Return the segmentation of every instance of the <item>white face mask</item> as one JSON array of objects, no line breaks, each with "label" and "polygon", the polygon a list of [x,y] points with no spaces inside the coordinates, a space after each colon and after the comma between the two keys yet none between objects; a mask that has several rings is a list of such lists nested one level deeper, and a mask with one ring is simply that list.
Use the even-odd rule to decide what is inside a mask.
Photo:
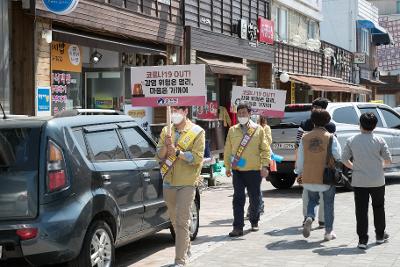
[{"label": "white face mask", "polygon": [[177,125],[181,123],[184,118],[185,117],[181,114],[176,112],[174,113],[172,113],[171,118],[173,124]]},{"label": "white face mask", "polygon": [[248,123],[249,119],[249,117],[238,117],[238,120],[241,125],[244,125]]}]

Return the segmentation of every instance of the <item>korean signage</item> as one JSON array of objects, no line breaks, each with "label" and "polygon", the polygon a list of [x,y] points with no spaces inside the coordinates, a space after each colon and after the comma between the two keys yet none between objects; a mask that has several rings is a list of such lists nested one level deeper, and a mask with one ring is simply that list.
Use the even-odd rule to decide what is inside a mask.
[{"label": "korean signage", "polygon": [[51,114],[51,88],[49,87],[40,87],[36,88],[36,115],[39,116],[50,116]]},{"label": "korean signage", "polygon": [[201,64],[195,64],[191,65],[176,65],[166,66],[144,67],[135,67],[131,68],[131,80],[132,106],[150,106],[154,107],[165,106],[204,106],[206,102],[205,69],[205,65]]},{"label": "korean signage", "polygon": [[197,118],[200,119],[218,119],[218,102],[216,101],[207,101],[206,105],[205,106],[197,107]]},{"label": "korean signage", "polygon": [[259,17],[258,20],[258,27],[259,31],[258,40],[260,42],[266,43],[272,45],[273,45],[274,41],[274,22],[270,20],[263,18]]},{"label": "korean signage", "polygon": [[362,64],[366,63],[366,54],[364,53],[354,53],[354,63],[357,64]]},{"label": "korean signage", "polygon": [[80,94],[80,84],[82,68],[82,54],[79,46],[61,42],[52,42],[51,47],[51,75],[52,107],[52,113],[53,115],[64,110],[71,109],[75,106],[79,106],[82,104],[77,102]]},{"label": "korean signage", "polygon": [[50,12],[60,15],[65,15],[70,13],[75,9],[79,2],[79,0],[42,0],[42,1],[44,5]]},{"label": "korean signage", "polygon": [[74,72],[81,72],[82,68],[81,52],[79,46],[65,43],[61,42],[52,42],[51,47],[51,66],[52,70],[58,70]]},{"label": "korean signage", "polygon": [[286,99],[286,90],[277,90],[246,87],[233,86],[231,104],[236,108],[241,103],[248,103],[252,108],[253,114],[257,114],[266,116],[271,117],[283,117]]},{"label": "korean signage", "polygon": [[240,20],[239,21],[239,37],[243,39],[247,39],[247,33],[248,27],[248,23],[246,19],[242,19]]},{"label": "korean signage", "polygon": [[150,133],[151,133],[150,125],[153,123],[153,109],[150,107],[133,107],[130,105],[125,105],[124,108],[125,113],[135,119],[136,122],[146,131]]}]

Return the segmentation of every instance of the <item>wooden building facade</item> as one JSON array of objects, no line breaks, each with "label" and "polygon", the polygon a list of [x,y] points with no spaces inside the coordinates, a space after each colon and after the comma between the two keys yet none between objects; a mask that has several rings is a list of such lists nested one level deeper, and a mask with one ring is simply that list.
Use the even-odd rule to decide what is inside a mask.
[{"label": "wooden building facade", "polygon": [[[220,112],[210,119],[203,121],[195,108],[192,115],[203,127],[210,130],[206,137],[213,141],[210,145],[212,151],[222,150],[225,137],[224,132],[229,124],[229,120],[226,120],[228,113],[232,124],[236,123],[236,118],[231,107],[231,96],[232,86],[249,86],[263,88],[272,88],[272,64],[274,60],[273,33],[273,24],[271,20],[271,0],[186,0],[183,9],[183,19],[185,27],[185,64],[201,63],[206,65],[207,106],[211,106]],[[224,122],[218,119],[225,118]]]},{"label": "wooden building facade", "polygon": [[[60,15],[48,11],[41,0],[34,0],[29,7],[23,7],[21,2],[11,2],[13,19],[11,44],[13,60],[13,73],[27,73],[22,77],[12,77],[13,113],[35,115],[37,111],[35,96],[38,87],[50,87],[52,92],[52,116],[63,109],[82,108],[107,108],[126,111],[131,108],[130,101],[131,93],[128,81],[129,75],[127,70],[131,67],[182,63],[184,38],[184,28],[181,8],[184,1],[176,0],[165,1],[149,0],[81,0],[70,14]],[[69,61],[65,64],[59,62],[73,50],[76,62],[71,65]],[[148,112],[153,117],[149,123],[153,121],[155,112],[148,108]]]}]

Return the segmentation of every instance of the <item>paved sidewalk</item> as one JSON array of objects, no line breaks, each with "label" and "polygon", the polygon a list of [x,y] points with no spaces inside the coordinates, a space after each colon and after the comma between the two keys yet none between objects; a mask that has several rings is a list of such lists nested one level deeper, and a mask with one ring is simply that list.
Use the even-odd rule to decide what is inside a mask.
[{"label": "paved sidewalk", "polygon": [[[314,229],[308,239],[302,238],[301,215],[302,201],[298,199],[289,203],[285,203],[285,199],[283,195],[281,210],[270,206],[266,202],[266,212],[262,217],[259,232],[246,234],[242,237],[233,239],[221,236],[217,243],[207,249],[199,250],[199,245],[195,246],[196,252],[191,261],[190,267],[217,266],[337,266],[400,266],[400,178],[392,180],[391,184],[386,187],[386,210],[387,230],[391,237],[389,242],[381,245],[376,246],[372,214],[372,209],[370,209],[369,232],[370,237],[368,250],[364,251],[357,248],[358,238],[356,234],[353,193],[340,191],[336,194],[335,207],[335,218],[334,229],[338,237],[336,240],[327,242],[323,241],[324,230],[316,229],[317,225],[313,224]],[[274,201],[274,206],[278,204]]]}]

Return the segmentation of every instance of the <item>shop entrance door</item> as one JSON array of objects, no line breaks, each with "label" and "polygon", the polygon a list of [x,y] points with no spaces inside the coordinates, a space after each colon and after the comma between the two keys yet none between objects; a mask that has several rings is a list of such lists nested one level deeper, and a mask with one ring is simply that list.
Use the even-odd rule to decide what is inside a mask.
[{"label": "shop entrance door", "polygon": [[234,113],[231,113],[231,108],[230,110],[231,105],[232,87],[236,85],[241,84],[241,77],[239,76],[230,76],[226,75],[219,79],[219,91],[220,89],[219,98],[219,104],[220,106],[224,106],[228,112],[232,122],[232,124],[236,124],[236,117]]},{"label": "shop entrance door", "polygon": [[105,109],[122,110],[124,103],[124,80],[123,71],[120,69],[90,69],[84,70],[85,84],[85,93],[84,97],[85,101],[85,108],[94,109]]}]

